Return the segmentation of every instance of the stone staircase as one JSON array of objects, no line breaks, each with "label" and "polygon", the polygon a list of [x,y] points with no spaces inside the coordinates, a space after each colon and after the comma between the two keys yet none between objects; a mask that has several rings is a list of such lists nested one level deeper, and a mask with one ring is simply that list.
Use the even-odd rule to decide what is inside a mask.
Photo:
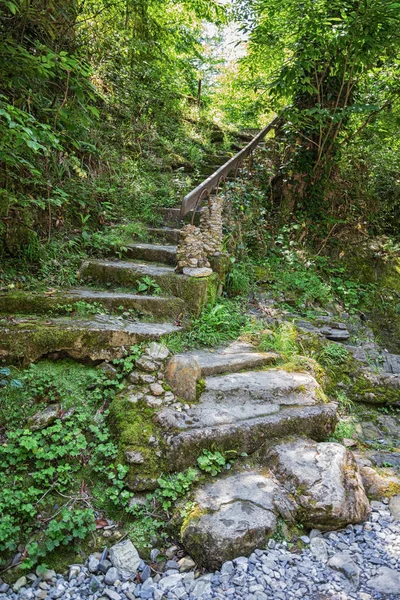
[{"label": "stone staircase", "polygon": [[[157,340],[165,335],[181,331],[183,323],[199,313],[208,300],[215,298],[220,283],[217,274],[201,279],[175,273],[177,243],[182,223],[179,208],[158,209],[167,227],[148,227],[149,243],[132,243],[127,245],[124,260],[112,257],[101,259],[88,259],[83,262],[79,270],[82,287],[53,292],[34,293],[18,291],[0,292],[0,358],[10,363],[28,363],[48,355],[70,356],[82,360],[108,360],[123,356],[132,345],[147,340]],[[144,279],[148,281],[150,292],[138,294],[135,290]],[[86,307],[89,318],[80,316],[79,308],[82,304],[94,306],[93,311]]]}]

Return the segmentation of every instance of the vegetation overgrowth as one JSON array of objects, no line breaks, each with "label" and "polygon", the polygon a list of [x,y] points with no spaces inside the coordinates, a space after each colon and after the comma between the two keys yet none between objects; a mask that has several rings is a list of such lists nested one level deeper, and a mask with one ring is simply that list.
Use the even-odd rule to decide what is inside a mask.
[{"label": "vegetation overgrowth", "polygon": [[[344,314],[355,322],[368,320],[382,346],[400,353],[400,266],[399,37],[400,4],[392,0],[323,0],[316,1],[272,0],[222,2],[206,0],[143,0],[114,3],[96,0],[80,3],[68,0],[0,0],[0,245],[0,288],[49,291],[79,283],[78,266],[85,257],[124,256],[130,241],[147,241],[146,223],[163,224],[156,207],[178,205],[182,195],[204,176],[214,155],[237,149],[236,131],[264,125],[275,112],[282,115],[282,123],[255,157],[222,192],[225,201],[224,250],[231,261],[223,296],[207,306],[187,331],[164,339],[172,352],[202,347],[215,347],[240,338],[277,354],[276,364],[290,370],[311,370],[330,397],[338,402],[342,419],[332,439],[353,438],[355,431],[353,392],[359,386],[351,356],[343,346],[306,337],[296,324],[299,319]],[[199,455],[196,468],[159,477],[157,490],[139,505],[126,484],[127,469],[117,461],[118,449],[107,409],[128,385],[126,379],[142,349],[135,347],[115,365],[115,378],[94,367],[67,360],[44,360],[21,371],[0,364],[0,571],[16,556],[19,569],[77,561],[103,545],[102,528],[117,525],[145,554],[155,537],[164,545],[178,505],[183,515],[191,508],[183,501],[199,477],[215,476],[240,457],[214,449]],[[104,311],[103,307],[82,302],[57,308],[82,317]],[[31,428],[30,417],[50,405],[55,408],[52,422],[44,429]],[[226,26],[242,51],[223,61]],[[161,291],[153,279],[144,277],[132,291],[157,295]],[[287,320],[265,325],[265,313],[272,323],[276,305]],[[74,539],[74,557],[69,553]]]}]

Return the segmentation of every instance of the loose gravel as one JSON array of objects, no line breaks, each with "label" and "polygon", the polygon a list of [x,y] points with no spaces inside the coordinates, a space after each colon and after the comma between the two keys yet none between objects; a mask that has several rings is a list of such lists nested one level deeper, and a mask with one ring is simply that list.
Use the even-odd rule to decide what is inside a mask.
[{"label": "loose gravel", "polygon": [[0,600],[169,600],[373,600],[392,600],[400,598],[400,521],[394,521],[386,501],[371,503],[372,510],[369,520],[364,524],[348,527],[344,530],[322,534],[315,530],[301,538],[306,547],[300,552],[295,552],[284,542],[269,541],[267,549],[256,550],[249,558],[241,557],[225,563],[220,571],[196,577],[194,571],[179,572],[179,568],[185,568],[192,563],[189,558],[179,562],[168,561],[164,574],[155,574],[142,560],[138,576],[130,576],[115,568],[105,555],[102,560],[91,557],[85,565],[72,565],[68,574],[61,576],[49,571],[37,578],[33,573],[21,578],[13,587],[0,583]]}]

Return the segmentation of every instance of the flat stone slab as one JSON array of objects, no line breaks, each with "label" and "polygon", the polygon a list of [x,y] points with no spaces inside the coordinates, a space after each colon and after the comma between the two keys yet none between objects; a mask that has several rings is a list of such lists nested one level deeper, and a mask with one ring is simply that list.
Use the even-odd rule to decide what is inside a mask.
[{"label": "flat stone slab", "polygon": [[90,288],[76,288],[68,290],[59,291],[53,294],[43,293],[34,294],[29,292],[13,291],[0,294],[0,313],[21,314],[45,314],[51,311],[62,314],[65,310],[64,305],[69,306],[82,301],[92,304],[95,303],[100,304],[108,311],[116,311],[122,306],[125,310],[134,309],[146,315],[150,315],[163,321],[175,318],[184,310],[185,302],[180,298],[172,297],[140,295],[123,292],[116,292],[100,290],[94,290]]},{"label": "flat stone slab", "polygon": [[11,322],[8,320],[0,324],[0,358],[6,359],[12,362],[22,362],[26,364],[48,354],[58,352],[78,359],[107,360],[120,357],[128,352],[131,345],[148,340],[158,340],[161,336],[182,330],[170,323],[129,322],[107,315],[100,315],[89,320],[58,318],[45,321],[38,319],[15,319]]},{"label": "flat stone slab", "polygon": [[312,376],[304,373],[291,373],[278,369],[272,369],[267,371],[251,371],[240,373],[209,377],[205,381],[205,389],[201,396],[198,404],[193,405],[189,410],[182,412],[166,409],[159,414],[159,418],[171,427],[182,429],[191,429],[233,424],[280,412],[281,407],[290,406],[312,406],[321,403],[316,393],[319,388],[318,384]]},{"label": "flat stone slab", "polygon": [[[306,436],[319,441],[325,440],[334,430],[337,420],[337,405],[332,403],[301,407],[295,406],[283,407],[277,412],[260,416],[254,416],[240,420],[232,416],[230,422],[206,425],[199,420],[194,425],[184,415],[180,420],[178,416],[184,414],[167,408],[160,411],[157,417],[158,422],[164,430],[167,442],[166,455],[167,462],[174,471],[182,470],[196,463],[197,457],[202,453],[203,449],[212,449],[216,447],[220,450],[251,454],[258,450],[266,441],[288,435],[295,435]],[[211,420],[211,415],[207,414],[208,424]]]},{"label": "flat stone slab", "polygon": [[186,353],[186,354],[195,357],[201,368],[202,377],[206,377],[216,375],[227,373],[233,373],[248,369],[254,369],[263,367],[275,362],[279,356],[274,353],[261,353],[253,351],[233,351],[229,348],[218,350],[214,352],[200,350]]},{"label": "flat stone slab", "polygon": [[125,255],[129,258],[140,260],[157,262],[175,266],[176,262],[176,245],[166,245],[137,243],[135,244],[128,244],[126,247]]}]

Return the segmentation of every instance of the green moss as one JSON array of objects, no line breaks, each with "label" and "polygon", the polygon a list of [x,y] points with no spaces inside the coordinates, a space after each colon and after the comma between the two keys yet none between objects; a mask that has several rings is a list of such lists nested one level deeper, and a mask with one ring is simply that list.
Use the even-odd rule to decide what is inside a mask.
[{"label": "green moss", "polygon": [[[125,480],[128,486],[134,490],[143,490],[156,488],[156,480],[164,470],[164,462],[162,457],[156,456],[156,452],[163,453],[162,437],[159,429],[153,422],[155,411],[140,401],[136,403],[130,402],[127,397],[119,397],[114,399],[110,406],[110,424],[118,445],[117,463],[128,464],[126,458],[126,451],[133,451],[138,452],[144,457],[144,462],[140,464],[129,465],[129,471]],[[149,443],[149,438],[155,438],[153,444]]]},{"label": "green moss", "polygon": [[206,383],[204,379],[198,379],[196,383],[196,400],[199,401],[200,397],[205,390],[206,388]]}]

